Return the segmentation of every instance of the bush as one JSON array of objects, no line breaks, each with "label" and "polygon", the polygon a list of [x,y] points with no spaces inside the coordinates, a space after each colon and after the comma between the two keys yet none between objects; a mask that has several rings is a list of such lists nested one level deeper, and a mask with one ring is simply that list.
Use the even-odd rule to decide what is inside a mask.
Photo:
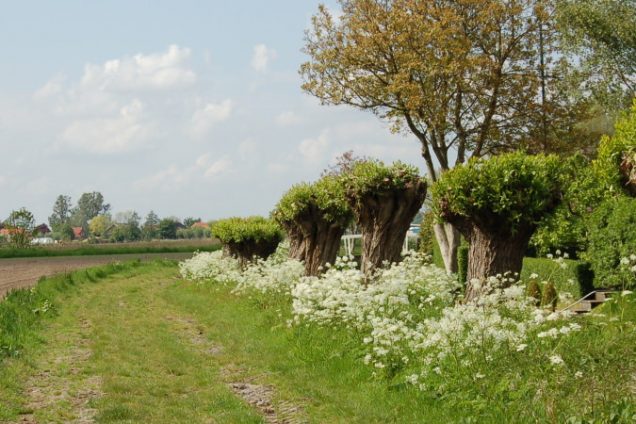
[{"label": "bush", "polygon": [[462,245],[458,247],[457,257],[458,265],[458,280],[463,286],[467,282],[468,264],[468,259],[469,247],[466,245]]},{"label": "bush", "polygon": [[435,236],[433,227],[435,219],[435,215],[432,210],[428,210],[424,212],[422,220],[420,224],[419,243],[419,250],[422,254],[427,255],[433,255],[435,239]]},{"label": "bush", "polygon": [[243,264],[247,261],[252,261],[255,256],[260,257],[264,259],[274,252],[282,238],[281,230],[278,224],[272,220],[256,216],[241,219],[237,217],[222,220],[215,222],[212,228],[212,232],[221,242],[229,254],[240,259]]},{"label": "bush", "polygon": [[[589,246],[586,257],[591,264],[595,277],[595,288],[606,288],[619,287],[626,283],[624,271],[621,266],[621,259],[636,253],[636,199],[622,197],[615,199],[611,199],[603,203],[593,214],[589,231]],[[633,287],[633,281],[628,284]]]},{"label": "bush", "polygon": [[549,307],[553,311],[555,312],[558,301],[558,294],[555,286],[553,282],[549,281],[543,289],[542,294],[541,301],[541,305],[545,307]]}]

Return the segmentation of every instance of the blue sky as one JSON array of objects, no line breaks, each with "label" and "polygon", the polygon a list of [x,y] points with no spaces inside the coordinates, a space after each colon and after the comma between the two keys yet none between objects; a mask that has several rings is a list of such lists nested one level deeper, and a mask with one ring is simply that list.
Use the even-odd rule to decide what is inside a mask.
[{"label": "blue sky", "polygon": [[[388,161],[401,160],[424,168],[417,142],[412,136],[392,135],[387,125],[369,113],[345,107],[326,107],[301,91],[298,68],[306,58],[302,52],[304,31],[318,7],[319,1],[61,1],[2,1],[0,52],[0,218],[4,219],[12,210],[24,206],[33,211],[38,221],[45,221],[58,194],[68,194],[75,200],[85,191],[101,191],[115,212],[134,209],[144,216],[151,208],[161,216],[194,216],[211,219],[234,215],[268,214],[285,190],[297,182],[315,180],[336,156],[347,150]],[[336,2],[325,2],[332,10],[337,10]]]}]

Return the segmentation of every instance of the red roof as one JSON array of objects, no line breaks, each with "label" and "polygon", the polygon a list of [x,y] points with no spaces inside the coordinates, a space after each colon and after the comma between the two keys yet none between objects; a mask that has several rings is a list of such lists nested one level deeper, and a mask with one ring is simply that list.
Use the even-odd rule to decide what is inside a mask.
[{"label": "red roof", "polygon": [[81,238],[84,236],[84,232],[82,227],[73,227],[72,230],[73,228],[74,237],[77,238]]},{"label": "red roof", "polygon": [[201,228],[208,229],[209,227],[210,226],[206,223],[200,221],[193,224],[192,224],[191,228]]}]

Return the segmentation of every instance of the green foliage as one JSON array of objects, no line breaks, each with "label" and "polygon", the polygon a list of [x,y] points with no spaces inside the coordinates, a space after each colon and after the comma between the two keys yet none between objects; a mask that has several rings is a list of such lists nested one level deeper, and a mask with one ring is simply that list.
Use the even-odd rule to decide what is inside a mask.
[{"label": "green foliage", "polygon": [[29,246],[29,243],[34,234],[35,223],[33,214],[25,208],[20,208],[22,209],[12,211],[5,223],[5,227],[10,231],[9,240],[16,248],[24,248]]},{"label": "green foliage", "polygon": [[541,300],[541,305],[545,307],[550,307],[553,311],[557,309],[556,308],[558,301],[558,294],[555,285],[552,281],[548,281],[543,288]]},{"label": "green foliage", "polygon": [[416,167],[399,162],[395,162],[389,166],[378,160],[364,160],[355,163],[352,167],[350,171],[343,174],[342,179],[345,190],[348,197],[358,200],[367,195],[381,194],[405,188],[421,181],[426,181],[420,176]]},{"label": "green foliage", "polygon": [[133,222],[130,223],[118,224],[113,227],[110,233],[110,241],[117,242],[136,241],[141,239],[141,230],[137,224]]},{"label": "green foliage", "polygon": [[544,256],[557,250],[568,253],[572,257],[577,257],[579,252],[585,250],[587,243],[584,216],[587,215],[589,206],[595,202],[596,194],[592,192],[597,189],[595,179],[591,178],[590,161],[582,155],[576,155],[563,159],[561,171],[563,175],[563,200],[554,213],[545,217],[540,223],[530,242],[530,246],[534,249],[538,256]]},{"label": "green foliage", "polygon": [[428,209],[423,215],[422,219],[420,223],[419,244],[419,250],[424,254],[429,255],[433,255],[434,246],[435,240],[435,236],[433,227],[435,219],[434,211]]},{"label": "green foliage", "polygon": [[467,283],[468,264],[469,246],[465,245],[459,245],[457,252],[458,274],[458,281],[463,284]]},{"label": "green foliage", "polygon": [[263,217],[255,216],[244,218],[235,217],[217,221],[211,226],[212,234],[225,244],[230,243],[240,243],[244,241],[265,241],[269,242],[281,239],[281,227],[274,221]]},{"label": "green foliage", "polygon": [[352,213],[350,208],[345,199],[344,188],[338,176],[328,175],[313,183],[303,183],[295,185],[281,198],[274,211],[273,216],[279,223],[292,222],[300,216],[306,213],[311,209],[315,208],[320,211],[325,220],[332,222],[341,222],[346,225],[352,218]]},{"label": "green foliage", "polygon": [[446,172],[433,186],[434,209],[437,215],[443,219],[454,217],[470,218],[477,217],[487,217],[492,224],[503,231],[515,232],[520,226],[535,225],[549,212],[557,206],[562,184],[561,161],[556,155],[528,155],[520,152],[516,152],[485,159],[473,159],[466,163]]},{"label": "green foliage", "polygon": [[530,280],[527,285],[526,290],[526,294],[530,297],[536,299],[536,306],[539,306],[542,298],[542,293],[541,288],[537,279],[530,279]]},{"label": "green foliage", "polygon": [[557,3],[557,21],[565,47],[577,55],[581,64],[581,73],[586,74],[589,81],[586,85],[586,92],[591,94],[606,108],[622,108],[634,93],[636,85],[636,65],[633,60],[636,53],[636,3],[632,0],[562,0]]},{"label": "green foliage", "polygon": [[70,219],[72,210],[71,201],[71,197],[64,195],[59,195],[56,200],[53,207],[53,213],[49,218],[49,222],[53,231],[59,231],[62,225],[69,224]]},{"label": "green foliage", "polygon": [[[598,157],[593,163],[594,176],[596,177],[598,186],[597,190],[612,193],[622,193],[629,178],[621,173],[621,165],[624,161],[632,166],[636,165],[636,100],[629,113],[625,115],[615,123],[615,134],[611,137],[605,136],[601,141],[598,152]],[[636,175],[631,176],[636,180]]]},{"label": "green foliage", "polygon": [[177,234],[178,222],[171,218],[163,218],[159,223],[157,228],[157,232],[158,236],[162,239],[177,239]]},{"label": "green foliage", "polygon": [[589,246],[586,257],[592,265],[595,276],[595,284],[596,288],[609,287],[618,287],[624,284],[624,273],[620,265],[621,258],[636,254],[636,199],[625,197],[607,200],[592,215],[589,231]]}]

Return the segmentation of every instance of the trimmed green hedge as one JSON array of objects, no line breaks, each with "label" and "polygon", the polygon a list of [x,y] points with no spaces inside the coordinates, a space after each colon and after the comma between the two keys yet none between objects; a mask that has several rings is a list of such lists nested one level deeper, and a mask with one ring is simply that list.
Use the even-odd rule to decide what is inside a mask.
[{"label": "trimmed green hedge", "polygon": [[579,298],[588,293],[594,290],[593,281],[593,275],[589,263],[583,261],[573,260],[565,260],[566,267],[563,269],[552,260],[545,258],[533,258],[525,257],[523,263],[521,275],[522,280],[528,280],[530,275],[534,273],[538,275],[540,280],[544,280],[552,275],[551,279],[554,283],[558,293],[567,292],[571,294],[574,298]]},{"label": "trimmed green hedge", "polygon": [[277,244],[282,238],[280,226],[273,220],[257,216],[244,218],[235,217],[217,221],[211,226],[212,234],[225,244],[230,243],[240,243],[247,240],[260,241],[276,241]]}]

